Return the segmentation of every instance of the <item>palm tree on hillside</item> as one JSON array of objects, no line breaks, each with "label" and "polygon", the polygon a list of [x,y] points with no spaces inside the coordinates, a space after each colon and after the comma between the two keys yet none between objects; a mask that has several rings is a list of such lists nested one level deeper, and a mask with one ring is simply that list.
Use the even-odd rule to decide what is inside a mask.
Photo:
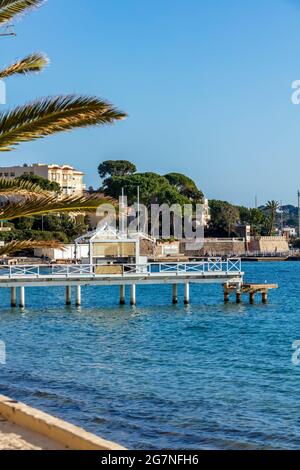
[{"label": "palm tree on hillside", "polygon": [[[27,104],[18,106],[14,109],[0,112],[0,152],[9,152],[13,150],[21,143],[40,139],[57,133],[69,131],[74,129],[97,125],[112,124],[116,121],[124,119],[126,114],[116,109],[108,102],[96,97],[67,95],[48,97],[39,99]],[[26,181],[18,180],[8,181],[0,178],[0,196],[7,197],[7,202],[0,210],[0,222],[19,218],[51,213],[74,212],[93,210],[108,199],[101,196],[68,197],[58,198],[38,186]],[[41,53],[32,53],[10,65],[0,71],[0,79],[6,79],[14,75],[26,75],[30,73],[42,71],[49,63],[47,56]],[[4,26],[14,18],[41,6],[44,0],[0,0],[0,27]],[[1,249],[0,255],[17,251],[20,244],[14,242],[6,246],[6,250]],[[30,247],[41,246],[41,242],[27,241],[23,246]],[[52,246],[57,242],[51,242]]]},{"label": "palm tree on hillside", "polygon": [[274,234],[275,228],[276,218],[277,212],[280,206],[279,202],[278,202],[274,200],[267,202],[266,208],[268,215],[267,223],[268,227],[268,232],[269,236],[272,236]]}]

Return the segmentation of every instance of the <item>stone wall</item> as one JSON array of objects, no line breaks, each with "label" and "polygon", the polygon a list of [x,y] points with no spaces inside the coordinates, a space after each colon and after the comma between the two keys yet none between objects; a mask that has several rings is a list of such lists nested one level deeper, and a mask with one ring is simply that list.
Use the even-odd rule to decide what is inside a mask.
[{"label": "stone wall", "polygon": [[202,249],[197,247],[193,248],[193,243],[183,242],[181,244],[180,251],[187,256],[191,257],[206,256],[228,256],[235,255],[233,256],[241,255],[245,253],[245,242],[241,240],[228,239],[228,240],[205,239]]},{"label": "stone wall", "polygon": [[250,252],[271,253],[287,253],[289,250],[288,240],[284,237],[258,237],[256,238],[252,238],[248,249]]},{"label": "stone wall", "polygon": [[[246,241],[242,239],[229,239],[206,238],[203,242],[201,247],[193,241],[189,242],[185,240],[180,242],[179,249],[179,253],[188,257],[203,257],[208,256],[212,257],[221,256],[243,256],[247,251],[256,254],[266,254],[287,253],[289,250],[288,242],[285,237],[258,237],[256,238],[252,237],[250,242],[246,244]],[[157,256],[162,256],[163,252],[163,244],[158,244],[156,252]]]},{"label": "stone wall", "polygon": [[140,252],[141,256],[150,257],[155,257],[157,254],[157,247],[155,243],[150,240],[142,238],[140,240]]}]

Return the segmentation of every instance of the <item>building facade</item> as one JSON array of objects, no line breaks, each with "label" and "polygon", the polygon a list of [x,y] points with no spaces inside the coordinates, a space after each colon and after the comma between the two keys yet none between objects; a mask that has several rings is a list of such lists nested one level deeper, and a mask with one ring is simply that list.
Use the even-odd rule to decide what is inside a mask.
[{"label": "building facade", "polygon": [[62,165],[62,166],[54,164],[50,165],[44,164],[32,164],[34,165],[29,165],[9,167],[0,167],[0,178],[9,179],[13,179],[18,177],[30,175],[39,176],[52,182],[58,183],[62,189],[62,193],[69,196],[76,195],[82,195],[85,189],[84,180],[84,173],[78,171],[72,167],[67,165]]}]

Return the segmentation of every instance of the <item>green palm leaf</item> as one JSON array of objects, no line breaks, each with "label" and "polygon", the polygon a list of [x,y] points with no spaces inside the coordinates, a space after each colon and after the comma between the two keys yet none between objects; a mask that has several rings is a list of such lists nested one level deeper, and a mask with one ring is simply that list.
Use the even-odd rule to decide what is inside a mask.
[{"label": "green palm leaf", "polygon": [[126,114],[116,109],[109,103],[94,97],[89,97],[69,95],[42,99],[29,104],[17,107],[13,110],[0,113],[0,151],[8,151],[13,150],[14,146],[20,143],[38,139],[60,132],[96,125],[112,124],[114,121],[124,119]]},{"label": "green palm leaf", "polygon": [[37,248],[52,248],[63,249],[64,245],[60,242],[56,241],[41,241],[27,240],[25,241],[14,241],[7,243],[4,247],[0,247],[0,256],[8,256],[20,251]]},{"label": "green palm leaf", "polygon": [[35,195],[49,195],[49,192],[43,189],[38,185],[28,181],[16,178],[9,180],[4,178],[0,178],[0,196],[7,196],[11,195],[16,196],[20,195],[24,196]]},{"label": "green palm leaf", "polygon": [[39,53],[35,53],[29,55],[23,59],[15,63],[0,71],[0,80],[16,74],[26,74],[32,72],[40,72],[45,66],[49,64],[49,60],[45,54]]},{"label": "green palm leaf", "polygon": [[0,0],[0,25],[5,23],[9,21],[16,16],[22,14],[31,9],[38,7],[44,3],[44,0]]},{"label": "green palm leaf", "polygon": [[102,204],[108,203],[115,204],[115,201],[109,198],[102,196],[96,197],[92,196],[68,197],[58,198],[54,196],[44,196],[32,196],[16,202],[10,200],[0,211],[0,221],[11,220],[22,217],[28,217],[52,213],[82,212],[87,211],[92,211],[98,208]]}]

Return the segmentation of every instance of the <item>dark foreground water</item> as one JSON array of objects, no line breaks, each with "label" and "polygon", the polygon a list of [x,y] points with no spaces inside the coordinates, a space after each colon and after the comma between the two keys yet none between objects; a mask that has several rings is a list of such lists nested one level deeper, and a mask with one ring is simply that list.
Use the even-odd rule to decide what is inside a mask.
[{"label": "dark foreground water", "polygon": [[64,308],[65,293],[63,289],[27,289],[27,309],[22,313],[9,310],[9,291],[1,293],[0,328],[0,339],[7,344],[7,366],[0,366],[0,392],[20,400],[82,426],[102,436],[134,449],[281,449],[300,449],[300,368],[291,364],[292,343],[300,338],[300,263],[245,264],[246,280],[258,282],[279,282],[281,289],[271,294],[269,306],[262,305],[259,298],[255,307],[246,302],[239,306],[234,303],[224,306],[221,286],[191,286],[192,305],[188,307],[170,305],[172,289],[168,286],[138,287],[139,306],[133,309],[117,307],[119,291],[115,288],[83,288],[83,306],[80,310]]}]

